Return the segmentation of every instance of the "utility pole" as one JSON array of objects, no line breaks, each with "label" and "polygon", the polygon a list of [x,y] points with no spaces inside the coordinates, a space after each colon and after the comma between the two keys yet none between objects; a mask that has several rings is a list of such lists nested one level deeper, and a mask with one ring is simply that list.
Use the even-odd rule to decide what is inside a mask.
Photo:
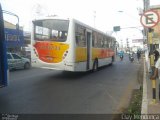
[{"label": "utility pole", "polygon": [[144,6],[144,12],[149,9],[150,5],[150,0],[143,0]]},{"label": "utility pole", "polygon": [[92,11],[94,12],[93,18],[94,16],[94,29],[96,26],[95,27],[96,17],[96,11]]},{"label": "utility pole", "polygon": [[[150,4],[150,0],[143,0],[144,8],[143,13],[148,10],[149,10]],[[144,34],[143,32],[144,36],[147,36],[147,31],[148,33],[147,29],[144,28]]]},{"label": "utility pole", "polygon": [[[153,54],[154,48],[152,36],[153,29],[149,28],[150,29],[144,29],[145,35],[145,36],[149,36],[147,38],[147,42],[149,45],[150,59],[150,66],[152,70],[152,76],[154,73],[154,55]],[[151,82],[152,80],[152,103],[155,104],[156,102],[156,79],[152,79]],[[144,12],[148,10],[149,10],[150,6],[150,0],[143,0],[144,4]]]},{"label": "utility pole", "polygon": [[[150,65],[148,59],[149,61],[148,56],[150,50],[150,46],[148,38],[148,33],[147,35],[148,29],[144,27],[143,32],[144,45],[145,44],[147,44],[147,47],[148,49],[145,53],[146,62],[148,63],[148,71],[150,71]],[[142,14],[149,9],[150,4],[150,0],[143,0],[143,13]]]},{"label": "utility pole", "polygon": [[129,48],[129,42],[127,37],[126,42],[127,51]]}]

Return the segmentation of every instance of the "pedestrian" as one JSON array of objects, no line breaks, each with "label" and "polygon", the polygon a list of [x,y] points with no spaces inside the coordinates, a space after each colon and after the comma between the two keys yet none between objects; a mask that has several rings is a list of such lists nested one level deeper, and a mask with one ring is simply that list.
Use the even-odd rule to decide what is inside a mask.
[{"label": "pedestrian", "polygon": [[155,58],[154,61],[156,63],[159,57],[159,53],[158,50],[160,49],[155,49],[154,52],[153,52],[155,57],[153,58]]},{"label": "pedestrian", "polygon": [[159,80],[160,82],[160,55],[159,57],[160,53],[160,49],[157,49],[153,52],[156,53],[155,56],[155,63],[154,72],[152,76],[149,78],[152,80],[156,80],[154,79],[158,78],[158,80],[157,84],[159,84],[159,96],[160,99],[160,86],[159,82],[160,84]]},{"label": "pedestrian", "polygon": [[137,52],[137,56],[138,62],[141,56],[141,53],[139,49]]}]

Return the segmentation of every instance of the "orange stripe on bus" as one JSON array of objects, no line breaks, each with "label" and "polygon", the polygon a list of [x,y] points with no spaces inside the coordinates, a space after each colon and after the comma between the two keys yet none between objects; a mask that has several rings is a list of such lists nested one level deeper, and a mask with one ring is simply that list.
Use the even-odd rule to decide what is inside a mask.
[{"label": "orange stripe on bus", "polygon": [[[107,58],[114,56],[114,51],[112,49],[98,48],[92,48],[92,60],[96,58],[100,59]],[[76,54],[75,52],[76,56],[76,60],[74,61],[79,62],[87,61],[87,48],[83,47],[76,47]]]}]

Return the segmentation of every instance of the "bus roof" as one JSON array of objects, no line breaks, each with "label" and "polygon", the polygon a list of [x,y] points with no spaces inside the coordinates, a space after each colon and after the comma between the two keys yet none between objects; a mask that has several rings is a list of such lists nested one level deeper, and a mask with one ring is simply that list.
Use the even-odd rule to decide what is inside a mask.
[{"label": "bus roof", "polygon": [[97,29],[86,24],[82,22],[80,22],[80,21],[73,18],[73,22],[74,20],[76,24],[77,23],[81,25],[91,29],[92,30],[96,31],[102,34],[113,38],[114,40],[115,38],[114,37],[103,32]]},{"label": "bus roof", "polygon": [[112,38],[115,39],[114,37],[103,32],[99,30],[84,23],[74,18],[64,18],[57,16],[49,16],[45,17],[33,20],[33,23],[35,21],[48,20],[53,20],[51,19],[55,20],[53,19],[62,20],[69,20],[79,24],[86,27],[90,29],[98,32],[102,34]]}]

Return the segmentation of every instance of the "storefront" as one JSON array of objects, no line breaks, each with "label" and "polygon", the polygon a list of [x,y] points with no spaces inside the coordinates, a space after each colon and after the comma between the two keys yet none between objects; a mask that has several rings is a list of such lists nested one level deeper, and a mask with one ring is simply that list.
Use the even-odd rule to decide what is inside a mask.
[{"label": "storefront", "polygon": [[5,38],[7,49],[8,52],[12,52],[19,53],[21,52],[22,48],[24,45],[24,39],[23,30],[21,29],[17,29],[16,26],[10,23],[5,21]]}]

